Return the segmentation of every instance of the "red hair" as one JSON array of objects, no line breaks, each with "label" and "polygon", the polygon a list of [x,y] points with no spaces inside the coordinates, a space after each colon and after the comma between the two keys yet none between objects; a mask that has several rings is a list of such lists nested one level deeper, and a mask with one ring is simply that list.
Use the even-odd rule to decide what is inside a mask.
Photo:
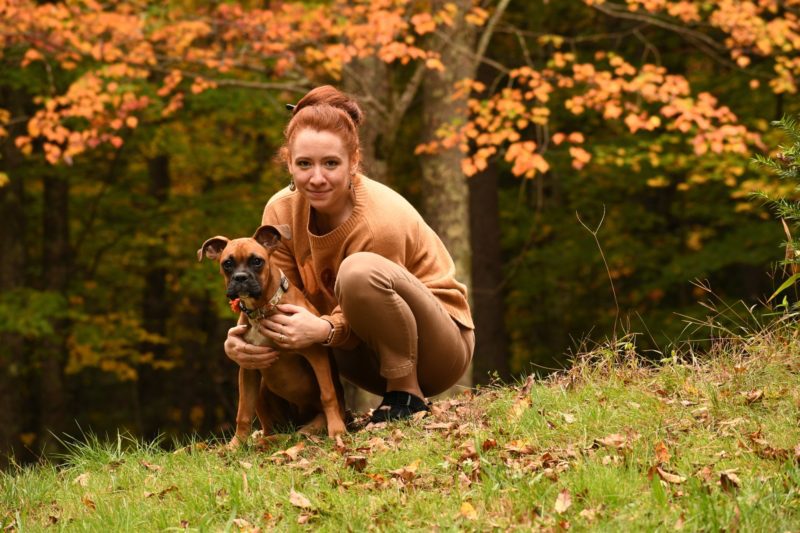
[{"label": "red hair", "polygon": [[348,152],[351,164],[357,166],[360,159],[358,128],[364,117],[362,110],[353,99],[330,85],[324,85],[311,90],[299,101],[292,112],[292,116],[284,131],[284,144],[280,150],[280,157],[285,162],[289,161],[291,145],[298,132],[307,129],[330,132],[339,136]]}]

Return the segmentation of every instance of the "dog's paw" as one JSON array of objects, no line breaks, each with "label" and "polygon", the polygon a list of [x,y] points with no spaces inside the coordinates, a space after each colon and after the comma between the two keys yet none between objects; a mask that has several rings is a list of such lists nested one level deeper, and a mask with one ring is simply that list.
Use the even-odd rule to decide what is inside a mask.
[{"label": "dog's paw", "polygon": [[234,436],[228,443],[226,446],[227,450],[232,451],[239,449],[242,445],[246,438],[239,438],[239,436]]}]

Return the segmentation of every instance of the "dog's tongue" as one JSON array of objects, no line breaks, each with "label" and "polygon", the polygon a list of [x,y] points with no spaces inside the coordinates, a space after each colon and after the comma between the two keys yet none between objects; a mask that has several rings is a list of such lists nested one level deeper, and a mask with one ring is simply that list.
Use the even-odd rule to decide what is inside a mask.
[{"label": "dog's tongue", "polygon": [[240,298],[235,298],[229,302],[231,310],[235,313],[239,313],[241,311],[240,306]]}]

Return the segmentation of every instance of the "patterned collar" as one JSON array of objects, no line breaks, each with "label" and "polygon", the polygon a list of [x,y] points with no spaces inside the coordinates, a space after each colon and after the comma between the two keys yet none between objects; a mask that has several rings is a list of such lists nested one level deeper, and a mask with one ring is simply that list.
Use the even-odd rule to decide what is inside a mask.
[{"label": "patterned collar", "polygon": [[282,298],[289,288],[289,280],[280,269],[280,282],[277,290],[268,303],[261,307],[256,309],[249,309],[245,306],[243,301],[239,300],[238,304],[239,310],[246,314],[250,320],[258,320],[274,314],[276,306],[279,304]]}]

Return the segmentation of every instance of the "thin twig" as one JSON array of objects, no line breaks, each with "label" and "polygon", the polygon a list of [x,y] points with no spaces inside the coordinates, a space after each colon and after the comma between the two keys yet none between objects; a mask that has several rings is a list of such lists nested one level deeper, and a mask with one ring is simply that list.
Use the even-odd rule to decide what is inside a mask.
[{"label": "thin twig", "polygon": [[576,216],[579,222],[593,237],[605,266],[609,280],[613,297],[614,299],[616,311],[612,333],[614,342],[616,341],[617,333],[617,329],[620,313],[620,308],[613,280],[607,260],[599,240],[598,235],[600,229],[604,221],[606,213],[605,205],[603,205],[603,213],[599,222],[594,230],[590,229],[582,220],[577,210],[576,212]]}]

